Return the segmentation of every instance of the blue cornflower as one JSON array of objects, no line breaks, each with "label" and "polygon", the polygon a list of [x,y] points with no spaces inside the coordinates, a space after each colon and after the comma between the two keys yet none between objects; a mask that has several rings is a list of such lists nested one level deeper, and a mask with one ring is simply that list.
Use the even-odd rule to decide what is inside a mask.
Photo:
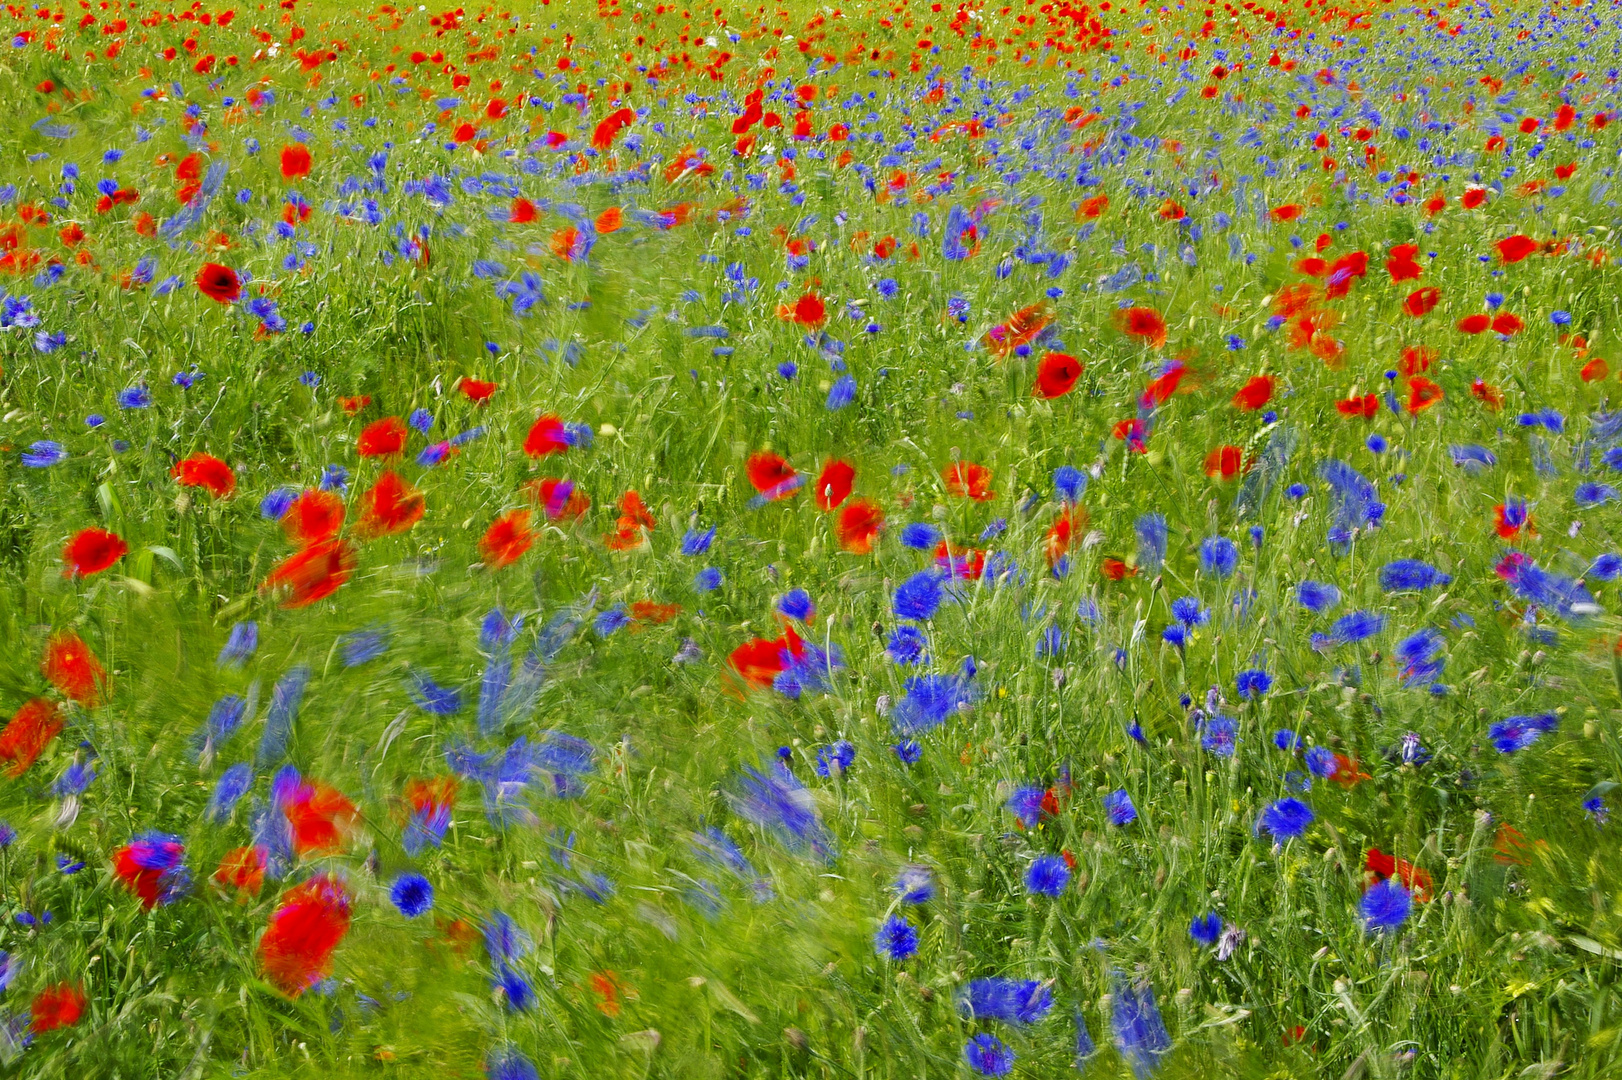
[{"label": "blue cornflower", "polygon": [[1309,770],[1312,774],[1322,779],[1327,779],[1331,777],[1338,771],[1339,767],[1335,754],[1325,747],[1315,746],[1306,752],[1303,759]]},{"label": "blue cornflower", "polygon": [[1542,734],[1555,730],[1558,725],[1557,717],[1552,712],[1534,715],[1512,716],[1489,727],[1488,735],[1498,751],[1506,754],[1527,748],[1538,740]]},{"label": "blue cornflower", "polygon": [[1225,578],[1231,575],[1237,567],[1240,553],[1238,547],[1232,540],[1225,537],[1209,537],[1201,542],[1199,549],[1199,560],[1202,571],[1220,578]]},{"label": "blue cornflower", "polygon": [[68,453],[60,443],[48,440],[33,442],[22,454],[20,460],[23,465],[32,468],[46,468],[66,460]]},{"label": "blue cornflower", "polygon": [[1292,797],[1287,797],[1266,806],[1258,816],[1256,822],[1256,833],[1266,831],[1279,843],[1298,837],[1303,834],[1315,818],[1313,811],[1304,803]]},{"label": "blue cornflower", "polygon": [[1263,669],[1252,669],[1239,673],[1236,679],[1237,692],[1242,700],[1250,700],[1264,696],[1273,686],[1273,677]]},{"label": "blue cornflower", "polygon": [[1205,624],[1209,617],[1207,612],[1203,610],[1198,599],[1194,597],[1182,597],[1173,601],[1170,606],[1171,615],[1180,623],[1189,628]]},{"label": "blue cornflower", "polygon": [[892,914],[881,924],[874,938],[875,950],[881,955],[893,960],[904,960],[916,954],[919,940],[917,929],[909,922],[901,916]]},{"label": "blue cornflower", "polygon": [[903,866],[893,886],[901,903],[917,905],[929,902],[935,896],[935,884],[933,872],[930,867],[917,864],[910,864]]},{"label": "blue cornflower", "polygon": [[539,1074],[535,1065],[515,1046],[510,1044],[492,1049],[485,1062],[485,1071],[489,1080],[539,1080]]},{"label": "blue cornflower", "polygon": [[926,659],[927,638],[919,628],[909,625],[901,625],[891,632],[887,643],[886,654],[891,661],[899,665],[917,665]]},{"label": "blue cornflower", "polygon": [[797,854],[808,851],[823,859],[831,859],[833,854],[831,843],[809,792],[785,766],[774,765],[764,769],[745,767],[732,800],[740,815],[772,833],[785,848]]},{"label": "blue cornflower", "polygon": [[1016,1055],[994,1035],[982,1033],[969,1040],[964,1049],[964,1057],[972,1070],[979,1075],[991,1077],[1006,1075],[1011,1069]]},{"label": "blue cornflower", "polygon": [[919,572],[906,580],[894,591],[893,610],[898,617],[921,621],[932,618],[943,599],[942,578],[937,572],[930,570]]},{"label": "blue cornflower", "polygon": [[1131,1066],[1138,1080],[1145,1080],[1154,1072],[1163,1056],[1171,1047],[1171,1040],[1158,1009],[1151,986],[1147,983],[1131,984],[1117,973],[1114,979],[1111,1022],[1116,1049]]},{"label": "blue cornflower", "polygon": [[442,687],[430,677],[420,672],[414,672],[412,685],[407,688],[413,700],[423,711],[433,715],[452,715],[459,711],[462,704],[460,691],[452,687]]},{"label": "blue cornflower", "polygon": [[959,1012],[969,1019],[996,1020],[1015,1025],[1031,1024],[1043,1019],[1051,1010],[1053,1004],[1051,987],[1039,981],[1002,978],[985,978],[970,981],[958,995]]},{"label": "blue cornflower", "polygon": [[1217,713],[1203,723],[1202,748],[1221,757],[1233,757],[1237,736],[1237,724],[1235,720]]},{"label": "blue cornflower", "polygon": [[1410,894],[1398,880],[1386,879],[1370,887],[1363,895],[1359,907],[1368,931],[1392,931],[1399,927],[1409,916],[1412,905]]},{"label": "blue cornflower", "polygon": [[917,763],[922,758],[922,745],[914,739],[905,738],[898,741],[892,748],[901,763],[909,766]]},{"label": "blue cornflower", "polygon": [[119,392],[117,396],[117,403],[121,408],[130,409],[145,408],[151,405],[151,396],[147,388],[143,385],[128,388]]},{"label": "blue cornflower", "polygon": [[222,773],[217,782],[210,800],[208,815],[211,820],[217,823],[224,821],[252,784],[254,777],[252,767],[244,762],[230,766]]},{"label": "blue cornflower", "polygon": [[1274,733],[1273,740],[1275,746],[1281,751],[1292,752],[1300,747],[1301,739],[1295,732],[1289,729],[1279,729]]},{"label": "blue cornflower", "polygon": [[1077,503],[1086,490],[1088,481],[1087,474],[1071,466],[1065,465],[1055,470],[1053,478],[1056,493],[1061,500],[1070,503]]},{"label": "blue cornflower", "polygon": [[1380,586],[1386,591],[1423,590],[1438,586],[1445,586],[1451,582],[1451,576],[1424,562],[1416,559],[1400,559],[1387,564],[1380,570]]},{"label": "blue cornflower", "polygon": [[1331,639],[1337,643],[1349,643],[1364,640],[1379,633],[1384,629],[1386,617],[1365,611],[1356,611],[1344,616],[1332,625],[1330,631]]},{"label": "blue cornflower", "polygon": [[1125,826],[1137,820],[1138,814],[1128,792],[1122,788],[1103,796],[1103,804],[1107,819],[1112,826]]},{"label": "blue cornflower", "polygon": [[814,603],[808,593],[802,589],[794,589],[785,594],[778,601],[777,610],[780,614],[799,621],[807,623],[811,621],[815,613]]},{"label": "blue cornflower", "polygon": [[847,740],[840,740],[831,745],[819,748],[815,765],[816,772],[823,778],[830,778],[834,775],[843,775],[855,761],[855,747]]},{"label": "blue cornflower", "polygon": [[933,525],[923,522],[915,522],[905,525],[901,531],[901,540],[904,546],[916,550],[931,550],[943,539],[940,530]]},{"label": "blue cornflower", "polygon": [[1005,808],[1012,813],[1023,827],[1028,829],[1033,828],[1040,822],[1042,815],[1042,803],[1046,793],[1044,788],[1036,786],[1023,786],[1014,790],[1005,803]]},{"label": "blue cornflower", "polygon": [[716,529],[712,527],[707,530],[689,530],[684,534],[681,544],[681,552],[684,556],[693,557],[706,553],[710,549],[715,537]]},{"label": "blue cornflower", "polygon": [[828,393],[825,406],[828,411],[838,411],[851,404],[855,397],[858,389],[856,381],[853,376],[847,374],[842,376],[834,382]]},{"label": "blue cornflower", "polygon": [[409,414],[407,421],[410,426],[422,434],[427,434],[432,428],[434,424],[433,414],[425,408],[417,408]]},{"label": "blue cornflower", "polygon": [[1035,859],[1025,875],[1025,888],[1032,894],[1053,897],[1060,896],[1070,880],[1071,872],[1062,856],[1050,855],[1040,855]]},{"label": "blue cornflower", "polygon": [[256,652],[258,644],[258,624],[250,619],[234,624],[225,643],[217,657],[217,666],[222,667],[230,666],[239,667]]},{"label": "blue cornflower", "polygon": [[270,520],[280,520],[287,512],[300,493],[298,488],[290,486],[283,486],[274,489],[263,498],[260,504],[260,512],[263,517]]},{"label": "blue cornflower", "polygon": [[1189,930],[1190,937],[1198,944],[1205,947],[1210,947],[1216,943],[1221,933],[1221,919],[1214,911],[1201,916],[1197,916],[1192,920]]},{"label": "blue cornflower", "polygon": [[434,890],[428,879],[418,873],[406,873],[397,878],[390,888],[390,900],[399,911],[408,918],[415,918],[430,910],[434,903]]}]

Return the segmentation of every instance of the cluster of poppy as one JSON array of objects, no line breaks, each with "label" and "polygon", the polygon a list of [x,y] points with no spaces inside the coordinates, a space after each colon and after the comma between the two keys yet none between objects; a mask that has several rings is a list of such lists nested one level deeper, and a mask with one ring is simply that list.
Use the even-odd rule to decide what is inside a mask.
[{"label": "cluster of poppy", "polygon": [[[347,465],[329,465],[318,480],[253,492],[277,558],[256,584],[296,620],[345,600],[364,558],[387,561],[461,511],[458,489],[439,480],[471,441],[487,437],[529,473],[469,523],[481,583],[553,556],[551,536],[629,560],[670,556],[669,523],[590,449],[594,429],[568,419],[601,383],[596,340],[557,341],[542,271],[571,287],[658,250],[724,266],[714,296],[628,273],[653,305],[624,322],[628,338],[659,314],[708,352],[718,377],[744,376],[770,410],[802,420],[797,360],[755,378],[756,347],[799,349],[835,374],[811,423],[746,427],[826,437],[789,450],[747,446],[719,535],[734,542],[761,516],[803,514],[851,559],[903,570],[875,602],[896,693],[879,703],[899,769],[919,768],[945,724],[976,725],[976,702],[1015,683],[1015,672],[949,663],[952,612],[1010,590],[1029,632],[1015,650],[1061,689],[1083,634],[1122,672],[1157,648],[1192,680],[1216,628],[1249,623],[1274,534],[1321,514],[1326,560],[1382,542],[1410,474],[1450,460],[1465,491],[1505,455],[1524,452],[1541,487],[1535,500],[1499,485],[1480,539],[1520,545],[1482,565],[1438,556],[1387,558],[1342,578],[1380,612],[1298,571],[1268,645],[1345,658],[1407,620],[1388,662],[1397,688],[1443,701],[1451,631],[1419,607],[1459,579],[1491,590],[1495,612],[1541,651],[1587,634],[1601,608],[1590,584],[1622,577],[1622,555],[1575,551],[1585,512],[1619,498],[1594,470],[1622,470],[1622,422],[1605,408],[1610,366],[1589,348],[1600,319],[1580,288],[1615,264],[1597,232],[1567,231],[1568,183],[1594,172],[1588,205],[1606,204],[1616,83],[1568,66],[1542,97],[1515,90],[1553,29],[1511,14],[1479,99],[1385,43],[1368,60],[1357,34],[1412,25],[1455,64],[1468,25],[1445,14],[1243,4],[1140,15],[1102,5],[878,4],[841,12],[599,7],[586,35],[537,12],[471,16],[502,28],[482,39],[454,13],[382,9],[323,47],[289,0],[279,21],[194,8],[7,9],[13,58],[33,83],[29,177],[0,187],[0,273],[33,295],[0,290],[0,334],[18,332],[17,393],[53,379],[58,349],[90,346],[80,293],[99,287],[153,309],[177,294],[292,381],[301,338],[333,335],[305,283],[364,259],[417,292],[440,277],[503,338],[431,391],[488,421],[438,440],[428,410],[402,415],[417,386],[341,395]],[[280,888],[256,945],[261,973],[292,996],[329,979],[361,893],[326,861],[351,855],[363,812],[336,788],[279,765],[310,670],[296,665],[278,678],[257,760],[218,769],[206,817],[223,826],[261,778],[248,842],[224,855],[207,886],[246,899]],[[1186,694],[1174,718],[1192,753],[1254,769],[1276,790],[1248,810],[1255,835],[1282,849],[1306,841],[1337,788],[1350,793],[1431,761],[1418,731],[1394,747],[1343,745],[1285,730],[1256,758],[1258,716],[1297,676],[1260,654],[1240,659],[1199,706]],[[1055,415],[1099,445],[1052,472],[1050,499],[998,449],[992,421],[964,409],[916,488],[852,463],[901,457],[893,444],[859,455],[839,420],[899,410],[864,342],[883,342],[926,381],[948,347],[972,356],[976,386],[1009,415]],[[598,754],[584,739],[548,731],[493,747],[442,746],[451,773],[405,781],[392,820],[408,857],[442,844],[462,785],[479,792],[493,827],[532,825],[531,786],[578,796]],[[553,658],[588,622],[598,640],[683,619],[685,607],[640,591],[598,610],[597,594],[555,614],[520,660],[509,655],[521,623],[495,610],[481,628],[477,736],[492,741],[528,710]],[[1005,802],[1027,902],[1067,904],[1086,878],[1057,826],[1073,817],[1126,837],[1162,813],[1125,785],[1083,801],[1063,765],[1054,781],[1017,786]],[[835,690],[853,663],[807,590],[791,588],[772,604],[773,628],[731,636],[719,676],[734,693],[796,701]],[[121,693],[78,627],[50,632],[38,667],[44,682],[0,730],[0,757],[14,781],[62,752],[62,732]],[[785,751],[776,763],[742,771],[729,793],[736,814],[796,856],[836,860],[839,840]],[[1006,1075],[1019,1038],[1054,1006],[1047,979],[972,978],[957,996],[973,1072]],[[149,911],[182,901],[194,888],[183,837],[150,830],[106,853],[112,875]],[[1436,889],[1429,870],[1371,844],[1354,918],[1369,933],[1397,933]],[[292,461],[230,463],[202,449],[164,459],[177,505],[234,506],[262,475],[299,476]],[[1123,1059],[1145,1076],[1172,1045],[1149,980],[1110,968],[1109,1024]],[[60,585],[93,606],[141,525],[67,521]],[[890,963],[916,961],[935,871],[907,864],[873,944]],[[492,989],[513,1013],[534,1006],[525,931],[499,911],[484,926]],[[1553,708],[1475,725],[1499,755],[1537,754],[1560,736]],[[556,414],[516,403],[536,354],[592,377]],[[196,369],[174,374],[174,401],[132,384],[87,429],[120,431],[125,414],[186,408]],[[18,458],[48,484],[101,451],[45,431]],[[227,694],[201,726],[191,757],[207,771],[254,706]],[[75,1025],[88,1000],[75,984],[50,982],[33,998],[31,1033]],[[694,850],[763,897],[772,891],[724,830],[708,828]],[[1187,506],[1213,498],[1214,524],[1177,547],[1149,475]],[[1223,963],[1247,940],[1245,928],[1201,909],[1188,936]],[[406,694],[428,716],[458,718],[464,691],[413,670]],[[810,768],[830,786],[869,767],[850,737],[817,746]],[[552,845],[561,890],[602,900],[614,881],[575,862],[571,842]],[[434,886],[414,870],[393,880],[388,898],[409,919],[434,908]],[[76,123],[118,121],[91,185]],[[1494,846],[1505,865],[1527,866],[1537,845],[1504,820]],[[485,1065],[500,1080],[537,1075],[523,1051],[503,1043]],[[222,667],[249,662],[258,625],[238,622],[220,653]],[[74,801],[95,774],[77,752],[51,794]],[[611,972],[590,975],[600,1013],[618,1016],[623,988]],[[1573,410],[1590,414],[1563,470],[1551,450]],[[370,630],[335,647],[355,667],[385,648]],[[1136,719],[1125,732],[1150,769],[1170,768]],[[691,528],[678,541],[682,559],[707,555],[718,530]],[[907,518],[924,491],[942,496],[941,524]],[[1035,585],[1077,589],[1072,619]],[[698,598],[725,587],[718,567],[691,577]],[[1595,827],[1607,813],[1599,786],[1580,807]],[[1362,664],[1345,660],[1332,681],[1361,686]],[[228,174],[280,188],[226,192]],[[1078,1006],[1076,1059],[1094,1051]],[[1547,378],[1521,370],[1532,349],[1548,360]],[[705,654],[688,638],[674,660],[692,665]],[[102,115],[105,85],[132,99]],[[1136,605],[1131,636],[1105,641]],[[1164,122],[1139,123],[1151,93]],[[1186,272],[1207,294],[1167,286]],[[890,347],[885,323],[917,338]]]}]

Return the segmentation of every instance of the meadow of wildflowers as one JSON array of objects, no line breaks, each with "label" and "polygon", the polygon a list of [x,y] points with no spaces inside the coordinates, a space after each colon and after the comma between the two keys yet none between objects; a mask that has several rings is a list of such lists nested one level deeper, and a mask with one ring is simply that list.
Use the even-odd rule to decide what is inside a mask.
[{"label": "meadow of wildflowers", "polygon": [[1622,770],[1622,407],[1614,407],[1618,290],[1618,4],[958,2],[769,3],[541,0],[508,6],[32,0],[0,15],[0,1075],[37,1077],[1309,1077],[1610,1077],[1622,1072],[1622,864],[1610,808]]}]

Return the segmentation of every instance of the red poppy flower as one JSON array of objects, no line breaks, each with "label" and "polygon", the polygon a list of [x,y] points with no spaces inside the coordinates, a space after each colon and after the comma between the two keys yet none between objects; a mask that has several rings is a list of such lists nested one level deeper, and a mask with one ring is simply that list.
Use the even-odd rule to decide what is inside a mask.
[{"label": "red poppy flower", "polygon": [[1506,336],[1511,336],[1524,329],[1524,322],[1516,315],[1505,313],[1497,316],[1493,319],[1491,325],[1494,332]]},{"label": "red poppy flower", "polygon": [[885,520],[884,512],[878,505],[858,497],[843,507],[836,522],[835,534],[843,549],[854,554],[865,555],[871,552],[875,541],[883,528]]},{"label": "red poppy flower", "polygon": [[1492,321],[1489,315],[1479,313],[1466,316],[1458,321],[1457,327],[1461,332],[1472,335],[1479,334],[1488,329]]},{"label": "red poppy flower", "polygon": [[1524,528],[1530,535],[1536,536],[1536,530],[1532,523],[1531,516],[1526,510],[1524,503],[1520,505],[1515,521],[1510,521],[1508,504],[1500,503],[1494,508],[1495,532],[1502,539],[1515,539]]},{"label": "red poppy flower", "polygon": [[534,541],[534,535],[529,528],[530,511],[519,509],[508,512],[495,519],[479,543],[479,551],[484,562],[493,569],[499,569],[514,563],[529,550]]},{"label": "red poppy flower", "polygon": [[1323,277],[1328,271],[1329,263],[1325,260],[1315,256],[1299,259],[1295,265],[1296,271],[1310,277]]},{"label": "red poppy flower", "polygon": [[42,671],[48,681],[65,697],[87,707],[99,705],[106,680],[106,671],[86,644],[74,631],[61,631],[49,640],[41,664]]},{"label": "red poppy flower", "polygon": [[985,552],[975,548],[961,549],[949,549],[947,542],[943,540],[935,547],[934,558],[936,567],[950,576],[962,580],[978,580],[982,577],[985,561]]},{"label": "red poppy flower", "polygon": [[811,328],[821,327],[826,318],[826,308],[823,300],[809,291],[796,301],[791,308],[787,308],[786,317],[797,324]]},{"label": "red poppy flower", "polygon": [[538,215],[536,206],[529,200],[520,197],[514,199],[510,207],[507,220],[511,224],[526,224],[535,221]]},{"label": "red poppy flower", "polygon": [[0,732],[0,759],[8,762],[7,775],[14,778],[23,774],[58,735],[64,725],[58,706],[48,699],[34,698],[24,703]]},{"label": "red poppy flower", "polygon": [[1440,356],[1436,350],[1425,346],[1415,346],[1407,348],[1403,351],[1399,367],[1402,373],[1410,376],[1423,373],[1428,370],[1430,366]]},{"label": "red poppy flower", "polygon": [[1464,209],[1476,209],[1485,203],[1487,196],[1486,188],[1472,187],[1465,191],[1460,201]]},{"label": "red poppy flower", "polygon": [[1515,234],[1500,241],[1495,245],[1502,261],[1505,265],[1516,263],[1523,260],[1540,248],[1538,242],[1529,237],[1522,234]]},{"label": "red poppy flower", "polygon": [[29,1008],[31,1029],[36,1036],[59,1028],[75,1026],[80,1019],[87,1000],[84,994],[76,987],[65,981],[43,989],[31,1002]]},{"label": "red poppy flower", "polygon": [[269,980],[289,995],[297,996],[329,974],[332,955],[347,933],[350,922],[350,900],[344,885],[334,876],[322,875],[307,880],[289,891],[274,914],[258,948],[261,964]]},{"label": "red poppy flower", "polygon": [[1279,222],[1287,222],[1295,220],[1301,215],[1303,207],[1298,204],[1284,204],[1271,209],[1270,214],[1273,220]]},{"label": "red poppy flower", "polygon": [[749,685],[759,688],[769,688],[778,673],[785,669],[784,650],[781,641],[756,638],[741,644],[729,656],[729,664]]},{"label": "red poppy flower", "polygon": [[1494,848],[1496,853],[1494,857],[1495,861],[1504,864],[1529,865],[1533,846],[1517,828],[1503,822],[1499,827],[1495,839]]},{"label": "red poppy flower", "polygon": [[591,141],[592,146],[598,150],[608,150],[619,132],[626,126],[634,122],[637,115],[635,111],[629,108],[621,108],[611,113],[595,127]]},{"label": "red poppy flower", "polygon": [[116,534],[99,528],[88,528],[77,533],[64,548],[64,577],[76,578],[89,576],[108,569],[128,552],[128,545]]},{"label": "red poppy flower", "polygon": [[353,826],[357,811],[348,799],[335,789],[319,781],[301,780],[283,802],[283,812],[290,826],[293,849],[300,856],[311,854],[331,854],[340,850]]},{"label": "red poppy flower", "polygon": [[1354,396],[1350,398],[1336,402],[1336,410],[1344,416],[1356,417],[1360,416],[1366,420],[1371,419],[1377,414],[1380,403],[1378,397],[1371,393],[1360,397]]},{"label": "red poppy flower", "polygon": [[1208,477],[1225,481],[1236,477],[1243,470],[1243,450],[1237,446],[1227,445],[1212,450],[1205,459],[1204,470]]},{"label": "red poppy flower", "polygon": [[263,849],[251,845],[233,849],[224,856],[213,876],[214,880],[223,886],[234,889],[239,893],[257,897],[261,891],[266,867],[266,855]]},{"label": "red poppy flower", "polygon": [[232,268],[219,264],[210,262],[203,265],[198,274],[195,282],[199,290],[205,295],[219,303],[232,303],[239,299],[241,292],[238,275]]},{"label": "red poppy flower", "polygon": [[994,355],[1005,356],[1021,345],[1029,344],[1048,324],[1053,316],[1045,304],[1034,304],[1016,311],[1004,323],[994,327],[987,333],[986,342],[988,348]]},{"label": "red poppy flower", "polygon": [[357,441],[357,453],[362,457],[379,457],[396,455],[403,451],[408,435],[408,429],[403,421],[397,417],[389,416],[370,423],[362,431]]},{"label": "red poppy flower", "polygon": [[1377,848],[1371,848],[1365,856],[1365,871],[1376,880],[1383,880],[1395,877],[1411,892],[1415,901],[1424,902],[1430,900],[1431,874],[1407,861],[1382,852]]},{"label": "red poppy flower", "polygon": [[371,403],[371,398],[368,394],[358,396],[346,396],[338,398],[340,405],[347,415],[353,416],[366,407]]},{"label": "red poppy flower", "polygon": [[552,521],[567,520],[578,520],[590,507],[590,499],[570,481],[547,478],[526,485],[526,490],[542,507],[548,519]]},{"label": "red poppy flower", "polygon": [[1422,317],[1434,309],[1439,302],[1441,296],[1440,289],[1433,287],[1427,287],[1416,290],[1404,300],[1403,308],[1406,313],[1413,317]]},{"label": "red poppy flower", "polygon": [[410,529],[424,516],[425,496],[393,471],[385,471],[376,482],[361,498],[363,509],[361,519],[357,527],[360,534],[369,537],[395,534]]},{"label": "red poppy flower", "polygon": [[1057,352],[1047,352],[1040,362],[1033,394],[1046,399],[1056,398],[1070,392],[1083,372],[1083,365],[1071,355]]},{"label": "red poppy flower", "polygon": [[1410,244],[1394,245],[1385,264],[1392,283],[1420,278],[1423,267],[1415,260],[1419,250],[1418,245]]},{"label": "red poppy flower", "polygon": [[562,421],[556,415],[546,414],[538,418],[532,426],[523,445],[524,453],[531,457],[542,457],[555,453],[565,452],[572,444]]},{"label": "red poppy flower", "polygon": [[1338,258],[1330,264],[1327,271],[1328,277],[1325,292],[1326,298],[1338,298],[1346,295],[1356,279],[1366,277],[1368,260],[1367,253],[1360,251],[1354,251]]},{"label": "red poppy flower", "polygon": [[185,487],[203,487],[217,498],[227,497],[234,491],[236,482],[233,472],[225,462],[207,453],[197,453],[176,463],[171,474]]},{"label": "red poppy flower", "polygon": [[1501,407],[1503,403],[1502,391],[1478,378],[1473,381],[1471,388],[1472,395],[1480,401],[1488,408],[1495,411]]},{"label": "red poppy flower", "polygon": [[1246,383],[1233,397],[1232,404],[1243,411],[1252,411],[1262,408],[1270,401],[1274,391],[1275,381],[1270,375],[1258,375],[1250,378]]},{"label": "red poppy flower", "polygon": [[779,455],[769,451],[763,451],[750,456],[746,462],[746,474],[749,482],[755,490],[770,499],[778,499],[786,497],[797,490],[799,476],[790,464]]},{"label": "red poppy flower", "polygon": [[1132,307],[1116,312],[1117,323],[1122,331],[1130,336],[1138,338],[1157,349],[1163,347],[1167,338],[1167,326],[1163,318],[1155,309],[1147,307]]},{"label": "red poppy flower", "polygon": [[283,147],[280,154],[280,171],[284,180],[289,181],[307,176],[311,170],[312,158],[308,148],[301,144],[290,144]]},{"label": "red poppy flower", "polygon": [[634,490],[627,490],[620,500],[621,513],[617,520],[615,533],[606,535],[605,542],[610,549],[622,551],[644,546],[647,540],[645,533],[656,528],[656,521],[646,507],[639,493]]},{"label": "red poppy flower", "polygon": [[814,499],[819,509],[825,511],[831,511],[839,507],[850,495],[855,472],[853,466],[841,459],[834,459],[828,462],[814,484]]},{"label": "red poppy flower", "polygon": [[124,846],[115,851],[113,858],[114,875],[141,899],[144,907],[149,910],[155,908],[164,897],[165,877],[184,859],[184,845],[176,840],[148,840]]},{"label": "red poppy flower", "polygon": [[1137,567],[1129,565],[1120,559],[1112,557],[1106,557],[1101,560],[1100,571],[1105,578],[1112,581],[1120,581],[1127,577],[1137,575]]},{"label": "red poppy flower", "polygon": [[600,234],[610,234],[621,228],[623,223],[623,213],[620,207],[610,207],[599,214],[594,223],[595,230]]},{"label": "red poppy flower", "polygon": [[1409,379],[1408,386],[1409,391],[1408,410],[1412,413],[1421,412],[1442,399],[1444,395],[1443,389],[1436,383],[1422,376],[1417,376]]},{"label": "red poppy flower", "polygon": [[635,623],[661,625],[667,623],[682,611],[681,604],[662,604],[649,600],[640,600],[629,605],[629,611]]},{"label": "red poppy flower", "polygon": [[280,521],[289,538],[299,544],[310,544],[329,539],[339,533],[345,517],[345,507],[340,497],[331,492],[313,489],[305,491],[295,498]]},{"label": "red poppy flower", "polygon": [[1146,433],[1146,428],[1142,420],[1137,418],[1116,421],[1112,429],[1112,436],[1117,439],[1125,441],[1129,449],[1141,453],[1147,453],[1145,437]]},{"label": "red poppy flower", "polygon": [[1052,567],[1064,556],[1069,553],[1075,532],[1086,527],[1088,520],[1088,515],[1084,508],[1066,506],[1055,519],[1049,530],[1045,539],[1044,551],[1048,565]]},{"label": "red poppy flower", "polygon": [[463,377],[458,384],[460,391],[470,400],[479,404],[486,403],[500,385],[496,382],[482,381]]},{"label": "red poppy flower", "polygon": [[1606,379],[1610,373],[1609,365],[1603,358],[1595,357],[1586,363],[1580,372],[1581,379],[1586,382],[1600,381]]},{"label": "red poppy flower", "polygon": [[307,546],[274,567],[261,587],[261,592],[283,587],[290,591],[282,606],[292,609],[307,606],[332,594],[347,581],[353,572],[357,561],[354,547],[344,539],[331,539]]},{"label": "red poppy flower", "polygon": [[961,462],[954,462],[943,469],[941,475],[948,493],[954,496],[967,498],[980,502],[989,501],[995,497],[995,493],[989,490],[992,474],[988,468],[977,464]]}]

